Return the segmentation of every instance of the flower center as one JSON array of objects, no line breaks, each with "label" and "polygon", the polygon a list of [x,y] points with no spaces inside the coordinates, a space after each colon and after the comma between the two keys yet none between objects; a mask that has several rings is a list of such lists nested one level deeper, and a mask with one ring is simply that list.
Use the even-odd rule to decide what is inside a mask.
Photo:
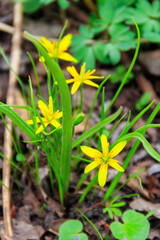
[{"label": "flower center", "polygon": [[51,122],[53,120],[54,116],[47,114],[47,116],[46,117],[48,122]]},{"label": "flower center", "polygon": [[106,163],[109,161],[110,157],[108,156],[102,156],[101,159]]}]

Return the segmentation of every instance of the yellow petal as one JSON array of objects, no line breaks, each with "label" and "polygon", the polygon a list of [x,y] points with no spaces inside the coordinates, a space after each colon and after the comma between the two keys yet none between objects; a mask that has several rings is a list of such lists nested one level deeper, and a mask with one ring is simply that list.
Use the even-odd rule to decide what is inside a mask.
[{"label": "yellow petal", "polygon": [[52,43],[46,38],[42,36],[41,39],[43,40],[39,42],[48,50],[51,50],[52,48]]},{"label": "yellow petal", "polygon": [[66,80],[66,83],[69,84],[75,81],[75,79],[74,78]]},{"label": "yellow petal", "polygon": [[34,125],[33,120],[27,120],[26,123],[32,125],[33,123]]},{"label": "yellow petal", "polygon": [[78,62],[77,59],[70,54],[66,52],[63,52],[58,54],[58,58],[66,61],[69,61],[77,63]]},{"label": "yellow petal", "polygon": [[100,160],[96,160],[86,166],[85,171],[84,169],[84,173],[88,173],[89,172],[101,164],[103,162]]},{"label": "yellow petal", "polygon": [[[41,125],[36,131],[36,135],[37,134],[43,131],[44,129],[45,128]],[[43,124],[45,125],[43,126],[48,127],[46,126],[50,123],[47,122]]]},{"label": "yellow petal", "polygon": [[108,164],[112,167],[121,172],[124,172],[124,170],[117,162],[117,160],[112,159],[108,161]]},{"label": "yellow petal", "polygon": [[80,80],[79,79],[79,75],[77,71],[74,66],[70,67],[67,67],[67,70],[70,74],[71,75],[75,78],[74,79]]},{"label": "yellow petal", "polygon": [[45,103],[41,100],[38,101],[38,106],[42,113],[44,117],[47,117],[48,113],[49,115],[49,110]]},{"label": "yellow petal", "polygon": [[53,100],[51,96],[49,96],[49,106],[48,107],[50,116],[51,115],[53,115]]},{"label": "yellow petal", "polygon": [[62,127],[61,126],[61,124],[57,121],[54,119],[49,123],[51,124],[56,128]]},{"label": "yellow petal", "polygon": [[108,168],[108,164],[104,163],[100,166],[100,167],[98,175],[98,182],[101,187],[103,187],[105,185],[107,177]]},{"label": "yellow petal", "polygon": [[[26,123],[31,125],[34,124],[33,120],[27,120]],[[41,122],[39,118],[40,117],[36,117],[36,122],[39,123]],[[45,118],[41,118],[43,122],[43,120]]]},{"label": "yellow petal", "polygon": [[71,92],[72,95],[77,91],[81,84],[81,83],[82,82],[78,81],[74,83],[72,87]]},{"label": "yellow petal", "polygon": [[99,88],[99,85],[94,83],[95,82],[93,82],[89,80],[85,80],[82,82],[88,85]]},{"label": "yellow petal", "polygon": [[60,113],[58,109],[54,115],[54,119],[58,119],[62,117],[63,116],[63,112],[61,111]]},{"label": "yellow petal", "polygon": [[127,141],[121,141],[123,142],[119,142],[119,143],[114,146],[116,147],[113,147],[113,148],[110,152],[109,154],[111,158],[113,158],[119,154],[126,145],[127,143]]},{"label": "yellow petal", "polygon": [[81,76],[83,76],[85,74],[85,70],[86,64],[85,61],[81,68],[80,75]]},{"label": "yellow petal", "polygon": [[108,152],[109,144],[107,140],[107,136],[106,138],[105,134],[102,134],[100,138],[101,140],[102,152],[104,156],[107,156]]},{"label": "yellow petal", "polygon": [[89,156],[89,157],[94,158],[101,158],[102,157],[102,153],[99,151],[93,148],[86,146],[81,146],[81,148],[82,152]]},{"label": "yellow petal", "polygon": [[59,44],[59,51],[63,51],[61,52],[68,50],[70,43],[71,45],[72,34],[67,34],[67,35],[63,37]]}]

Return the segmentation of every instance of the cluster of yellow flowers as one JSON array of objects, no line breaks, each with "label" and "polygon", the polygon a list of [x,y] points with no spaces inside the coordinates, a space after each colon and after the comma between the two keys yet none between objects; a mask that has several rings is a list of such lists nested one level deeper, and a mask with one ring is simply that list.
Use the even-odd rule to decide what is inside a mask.
[{"label": "cluster of yellow flowers", "polygon": [[[118,164],[118,160],[113,158],[120,153],[127,143],[127,141],[123,141],[119,143],[109,152],[109,144],[106,137],[103,133],[100,137],[101,142],[102,152],[87,146],[81,146],[81,151],[90,157],[95,159],[94,161],[87,165],[84,172],[87,173],[89,172],[98,166],[100,166],[99,171],[98,178],[98,182],[101,187],[105,185],[107,177],[108,165],[112,167],[121,172],[125,170]],[[66,52],[68,49],[71,42],[72,36],[71,34],[67,34],[59,43],[55,41],[51,42],[47,39],[45,37],[41,37],[42,41],[39,42],[44,46],[48,53],[51,58],[58,58],[64,60],[74,62],[78,62],[73,56]],[[95,76],[91,75],[97,70],[89,70],[85,73],[86,62],[81,67],[80,73],[78,73],[74,66],[68,67],[67,66],[67,70],[73,78],[66,80],[67,84],[74,83],[71,90],[71,94],[74,94],[83,83],[97,88],[100,87],[90,79],[105,78],[103,77]],[[43,116],[40,121],[39,117],[36,117],[36,122],[39,123],[43,122],[44,125],[45,126],[41,125],[36,131],[36,135],[44,130],[44,126],[47,127],[49,124],[53,125],[56,129],[61,128],[61,124],[56,120],[62,117],[63,113],[58,110],[54,113],[53,110],[53,100],[51,96],[49,98],[49,104],[47,108],[46,104],[41,100],[38,101],[38,106],[41,111]],[[33,124],[33,120],[28,120],[27,123],[29,124]]]}]

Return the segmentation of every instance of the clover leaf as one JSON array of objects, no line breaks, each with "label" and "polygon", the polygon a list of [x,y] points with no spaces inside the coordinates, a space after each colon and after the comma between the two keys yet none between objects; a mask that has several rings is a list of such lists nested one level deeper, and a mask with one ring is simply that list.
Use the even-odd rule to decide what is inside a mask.
[{"label": "clover leaf", "polygon": [[149,1],[145,0],[138,0],[135,8],[132,7],[128,9],[128,16],[129,20],[127,20],[128,25],[129,24],[133,24],[134,23],[130,20],[130,16],[133,16],[136,22],[139,26],[143,37],[152,42],[160,42],[160,32],[159,34],[160,26],[159,20],[160,16],[159,5],[159,1],[155,1],[151,4]]},{"label": "clover leaf", "polygon": [[116,239],[123,240],[127,237],[128,240],[143,240],[147,239],[148,233],[149,235],[149,230],[150,226],[148,221],[146,217],[144,215],[133,210],[129,210],[124,213],[122,218],[124,223],[124,224],[117,222],[113,222],[110,227],[113,235]]},{"label": "clover leaf", "polygon": [[61,225],[59,232],[59,240],[88,240],[88,238],[86,234],[85,233],[81,233],[81,232],[83,228],[83,227],[82,223],[78,220],[69,220],[65,222]]}]

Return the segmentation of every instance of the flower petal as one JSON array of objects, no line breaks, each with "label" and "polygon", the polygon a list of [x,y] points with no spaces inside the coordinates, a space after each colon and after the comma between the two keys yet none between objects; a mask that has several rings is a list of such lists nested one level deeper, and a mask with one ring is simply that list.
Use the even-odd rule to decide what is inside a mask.
[{"label": "flower petal", "polygon": [[70,67],[67,67],[67,70],[70,74],[71,75],[75,78],[73,79],[79,80],[79,75],[77,71],[74,66]]},{"label": "flower petal", "polygon": [[[27,120],[26,123],[31,125],[34,124],[33,120]],[[39,118],[40,117],[36,117],[36,122],[39,123],[41,122]],[[42,118],[42,122],[43,120],[45,118]]]},{"label": "flower petal", "polygon": [[61,126],[61,124],[57,121],[54,119],[49,123],[51,124],[56,128],[62,127]]},{"label": "flower petal", "polygon": [[82,151],[82,152],[89,156],[89,157],[94,158],[101,158],[102,157],[102,153],[99,151],[93,148],[86,146],[82,146],[80,147]]},{"label": "flower petal", "polygon": [[77,63],[78,62],[77,59],[70,54],[66,52],[63,52],[58,54],[58,58],[66,61],[69,61]]},{"label": "flower petal", "polygon": [[[37,134],[43,131],[44,129],[45,128],[41,125],[36,131],[36,135]],[[45,125],[43,126],[48,127],[46,126],[50,123],[47,122],[43,124]]]},{"label": "flower petal", "polygon": [[81,83],[82,82],[78,81],[74,83],[72,87],[71,92],[72,95],[77,91],[81,84]]},{"label": "flower petal", "polygon": [[81,65],[80,76],[84,76],[85,72],[86,63],[84,62],[82,66]]},{"label": "flower petal", "polygon": [[99,88],[99,85],[94,83],[95,82],[93,82],[89,80],[85,80],[82,82],[88,85]]},{"label": "flower petal", "polygon": [[111,158],[113,158],[119,154],[126,145],[127,143],[127,141],[121,141],[123,142],[119,142],[119,143],[114,146],[116,147],[113,147],[113,148],[110,152],[109,154]]},{"label": "flower petal", "polygon": [[51,96],[49,98],[49,106],[48,107],[50,116],[51,115],[53,115],[53,100]]},{"label": "flower petal", "polygon": [[69,84],[75,81],[75,79],[74,78],[66,80],[66,83]]},{"label": "flower petal", "polygon": [[108,164],[104,163],[100,166],[100,167],[98,175],[98,182],[101,187],[103,187],[105,185],[107,177],[108,168]]},{"label": "flower petal", "polygon": [[49,115],[49,110],[45,103],[41,100],[38,101],[38,106],[42,113],[44,117],[47,117],[48,113]]},{"label": "flower petal", "polygon": [[61,111],[60,113],[59,110],[57,110],[54,114],[54,119],[58,119],[62,117],[63,116],[63,112]]},{"label": "flower petal", "polygon": [[84,171],[84,173],[88,173],[89,172],[101,164],[103,162],[100,160],[94,160],[93,162],[87,165]]},{"label": "flower petal", "polygon": [[107,140],[107,136],[106,138],[105,134],[102,134],[100,138],[101,140],[102,152],[104,156],[107,156],[108,152],[109,144]]},{"label": "flower petal", "polygon": [[46,48],[47,52],[48,51],[52,50],[53,47],[51,42],[46,38],[42,36],[41,39],[43,40],[39,42]]},{"label": "flower petal", "polygon": [[117,162],[117,160],[112,159],[108,161],[108,164],[112,167],[121,172],[124,172],[124,170]]},{"label": "flower petal", "polygon": [[59,44],[59,50],[60,52],[64,52],[64,51],[68,50],[70,43],[71,45],[72,34],[67,34],[67,35],[63,37]]}]

